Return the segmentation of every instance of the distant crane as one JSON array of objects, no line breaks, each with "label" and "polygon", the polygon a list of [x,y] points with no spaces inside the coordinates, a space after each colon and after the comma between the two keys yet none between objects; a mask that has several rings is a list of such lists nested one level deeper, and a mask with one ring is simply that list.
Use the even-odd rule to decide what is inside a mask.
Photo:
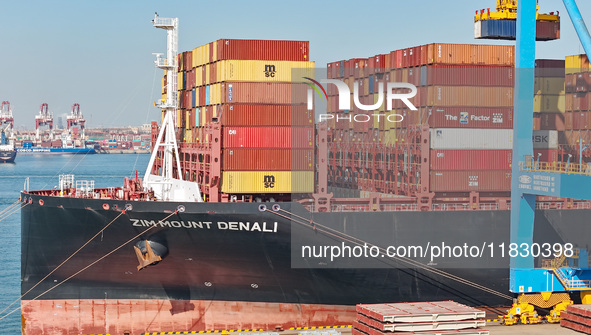
[{"label": "distant crane", "polygon": [[12,138],[13,134],[14,124],[14,119],[12,113],[11,107],[10,106],[10,102],[6,101],[3,101],[0,106],[0,128],[4,126],[4,131],[7,136]]},{"label": "distant crane", "polygon": [[70,115],[67,116],[67,128],[68,132],[70,132],[72,127],[78,125],[80,126],[81,132],[81,139],[84,140],[85,138],[85,132],[84,134],[85,126],[85,120],[80,110],[80,106],[78,103],[74,103],[72,107],[72,111]]},{"label": "distant crane", "polygon": [[53,114],[49,113],[48,103],[43,103],[40,108],[39,114],[35,116],[36,126],[36,140],[39,141],[40,139],[40,127],[45,126],[49,126],[49,136],[50,140],[53,140]]}]

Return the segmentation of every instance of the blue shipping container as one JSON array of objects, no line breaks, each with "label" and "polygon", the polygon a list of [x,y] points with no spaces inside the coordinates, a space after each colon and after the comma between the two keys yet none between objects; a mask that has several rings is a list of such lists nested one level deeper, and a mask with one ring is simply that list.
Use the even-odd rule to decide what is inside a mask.
[{"label": "blue shipping container", "polygon": [[192,90],[192,107],[196,107],[196,90],[194,87]]},{"label": "blue shipping container", "polygon": [[209,105],[210,104],[209,99],[210,86],[208,85],[206,86],[205,101],[205,105]]}]

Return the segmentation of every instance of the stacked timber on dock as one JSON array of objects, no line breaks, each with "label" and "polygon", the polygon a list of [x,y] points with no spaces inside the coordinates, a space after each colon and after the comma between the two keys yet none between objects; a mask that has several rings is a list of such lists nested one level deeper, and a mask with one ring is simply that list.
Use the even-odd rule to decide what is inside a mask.
[{"label": "stacked timber on dock", "polygon": [[591,334],[591,305],[568,305],[566,312],[561,313],[562,320],[560,321],[561,326],[577,331],[588,334]]},{"label": "stacked timber on dock", "polygon": [[485,312],[451,301],[434,302],[399,303],[387,304],[361,304],[356,307],[357,315],[356,320],[353,324],[352,335],[364,335],[425,334],[467,334],[488,335],[489,331],[479,328],[485,326]]}]

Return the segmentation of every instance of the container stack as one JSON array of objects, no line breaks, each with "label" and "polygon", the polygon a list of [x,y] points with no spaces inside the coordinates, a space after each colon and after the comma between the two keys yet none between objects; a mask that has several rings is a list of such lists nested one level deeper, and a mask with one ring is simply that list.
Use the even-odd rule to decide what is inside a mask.
[{"label": "container stack", "polygon": [[232,194],[292,193],[308,193],[314,191],[314,142],[313,113],[307,110],[306,102],[307,90],[302,77],[314,77],[314,62],[309,61],[309,42],[301,41],[247,40],[220,39],[179,55],[179,96],[180,106],[177,124],[183,131],[183,138],[185,143],[202,143],[210,140],[204,135],[203,126],[216,121],[222,126],[221,181],[221,192]]},{"label": "container stack", "polygon": [[[393,51],[385,55],[377,55],[367,59],[353,59],[328,64],[328,78],[343,80],[353,93],[353,85],[356,81],[360,88],[360,102],[369,106],[379,100],[379,83],[385,88],[389,82],[411,83],[418,88],[417,96],[408,100],[419,110],[413,111],[402,100],[395,100],[391,111],[387,110],[385,101],[376,111],[365,112],[354,106],[351,111],[338,110],[338,92],[329,88],[328,113],[336,116],[328,121],[333,130],[333,143],[340,143],[332,148],[342,157],[345,150],[357,157],[358,165],[368,164],[367,171],[348,178],[358,183],[352,187],[365,191],[410,195],[421,192],[451,192],[456,193],[483,192],[506,192],[510,190],[513,109],[514,61],[514,47],[498,45],[469,45],[436,43]],[[388,154],[382,155],[369,154],[366,144],[377,144]],[[339,160],[351,166],[338,166],[336,170],[356,171],[360,168],[351,164],[353,160]],[[390,175],[379,170],[381,166],[395,167],[396,171]],[[429,128],[428,134],[419,135],[421,127]],[[406,93],[409,89],[397,89],[395,93]],[[371,122],[358,122],[369,118],[362,113],[371,116]],[[419,144],[428,143],[428,147]]]},{"label": "container stack", "polygon": [[565,116],[566,136],[566,141],[571,148],[578,152],[580,144],[583,147],[591,143],[591,95],[590,91],[591,83],[591,75],[589,61],[586,55],[581,55],[567,56],[565,64],[566,70],[565,91],[566,89],[566,111]]},{"label": "container stack", "polygon": [[352,335],[419,334],[467,334],[488,335],[489,331],[481,329],[486,323],[484,319],[485,312],[451,301],[434,302],[397,303],[389,304],[365,304],[357,305],[356,309],[357,313],[356,320],[353,324]]},{"label": "container stack", "polygon": [[562,312],[560,316],[562,318],[560,322],[561,326],[580,332],[587,334],[591,334],[591,305],[568,305],[566,312]]}]

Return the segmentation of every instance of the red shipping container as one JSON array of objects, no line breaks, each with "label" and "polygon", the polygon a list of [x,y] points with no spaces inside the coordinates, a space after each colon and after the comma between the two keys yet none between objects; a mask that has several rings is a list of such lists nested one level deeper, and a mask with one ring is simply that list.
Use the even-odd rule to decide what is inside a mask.
[{"label": "red shipping container", "polygon": [[255,82],[227,82],[221,84],[222,93],[221,98],[221,103],[240,103],[263,104],[307,104],[307,93],[308,85],[297,83],[277,83]]},{"label": "red shipping container", "polygon": [[183,70],[186,71],[190,71],[192,68],[192,51],[187,51],[183,53],[183,63],[184,61]]},{"label": "red shipping container", "polygon": [[565,92],[568,93],[572,93],[576,92],[577,82],[577,74],[566,74],[565,77]]},{"label": "red shipping container", "polygon": [[214,54],[214,43],[210,41],[208,49],[209,51],[209,59],[208,63],[213,63],[214,61],[213,52]]},{"label": "red shipping container", "polygon": [[511,170],[512,150],[431,150],[430,160],[431,170],[441,171],[456,170]]},{"label": "red shipping container", "polygon": [[560,38],[560,22],[546,21],[536,21],[536,40],[552,40]]},{"label": "red shipping container", "polygon": [[314,140],[314,129],[311,127],[280,127],[276,126],[270,127],[251,127],[229,126],[224,128],[222,146],[225,148],[313,148]]},{"label": "red shipping container", "polygon": [[441,85],[458,86],[514,86],[514,68],[502,66],[475,66],[453,65],[442,65],[436,64],[421,67],[421,86]]},{"label": "red shipping container", "polygon": [[314,150],[310,149],[247,149],[239,148],[237,149],[223,149],[222,170],[229,171],[310,171],[314,169]]},{"label": "red shipping container", "polygon": [[416,67],[412,68],[408,68],[408,78],[407,82],[412,84],[416,86],[420,86],[421,84],[421,78],[420,67]]},{"label": "red shipping container", "polygon": [[541,128],[541,120],[540,113],[535,113],[534,111],[533,120],[533,130],[540,130]]},{"label": "red shipping container", "polygon": [[537,59],[535,62],[535,77],[558,77],[562,78],[565,77],[565,60],[563,59],[558,60],[550,59]]},{"label": "red shipping container", "polygon": [[217,45],[217,58],[221,60],[276,60],[301,61],[310,61],[309,50],[309,41],[269,40],[250,40],[228,39],[219,39]]},{"label": "red shipping container", "polygon": [[510,191],[511,185],[511,172],[506,170],[474,170],[470,171],[430,171],[430,188],[431,192],[469,192],[473,191],[486,192],[506,192]]},{"label": "red shipping container", "polygon": [[583,111],[590,110],[591,104],[590,100],[591,98],[591,94],[589,93],[577,93],[573,95],[573,111]]},{"label": "red shipping container", "polygon": [[417,116],[418,124],[427,124],[432,128],[474,128],[497,129],[508,129],[513,128],[513,121],[512,117],[513,113],[513,108],[496,108],[468,107],[464,108],[460,107],[422,107],[417,111],[410,111]]},{"label": "red shipping container", "polygon": [[572,126],[570,129],[578,130],[591,129],[591,112],[585,111],[575,111],[571,113],[569,113],[572,118]]},{"label": "red shipping container", "polygon": [[540,130],[552,130],[565,131],[565,115],[561,113],[540,113]]},{"label": "red shipping container", "polygon": [[217,66],[218,62],[213,63],[209,64],[209,70],[210,68],[209,75],[209,82],[212,84],[217,83]]},{"label": "red shipping container", "polygon": [[301,126],[312,126],[314,123],[314,111],[309,111],[306,105],[274,105],[269,104],[265,105],[261,104],[254,105],[238,104],[225,104],[218,107],[222,126],[288,126],[292,125]]},{"label": "red shipping container", "polygon": [[542,154],[539,157],[539,162],[557,162],[561,160],[559,160],[558,149],[534,149],[534,161],[537,161],[538,157],[538,154]]}]

